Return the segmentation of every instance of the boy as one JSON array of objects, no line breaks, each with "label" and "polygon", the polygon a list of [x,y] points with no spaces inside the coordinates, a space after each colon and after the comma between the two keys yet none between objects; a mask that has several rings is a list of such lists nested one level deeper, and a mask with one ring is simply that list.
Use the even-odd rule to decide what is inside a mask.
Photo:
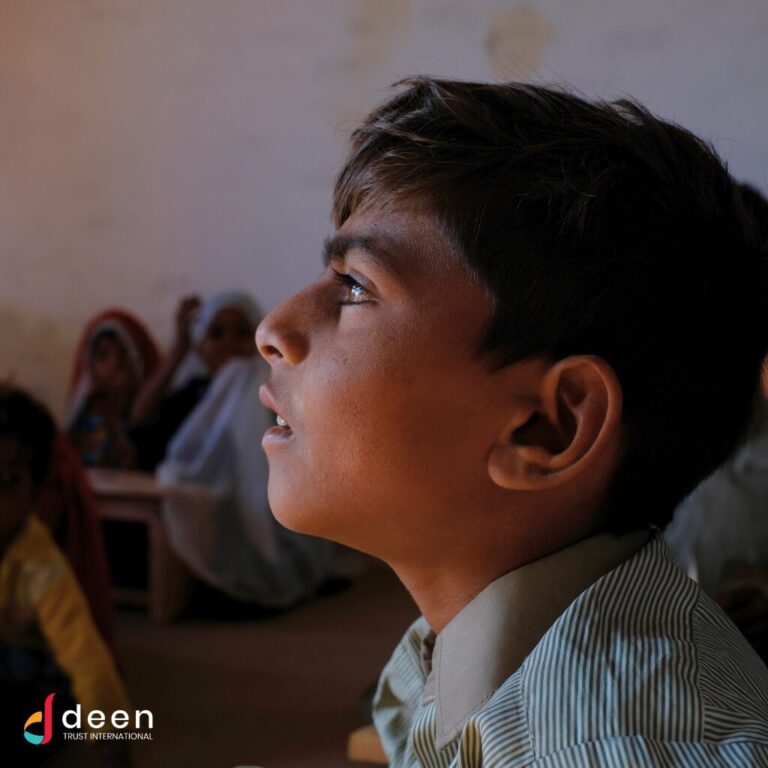
[{"label": "boy", "polygon": [[391,564],[423,612],[398,647],[379,681],[373,717],[392,766],[768,765],[768,671],[717,607],[676,567],[658,534],[680,499],[729,454],[749,418],[767,344],[765,253],[735,184],[709,146],[633,103],[593,104],[566,93],[529,85],[487,85],[420,78],[374,112],[353,135],[352,150],[334,189],[335,236],[326,244],[326,273],[275,310],[260,325],[256,342],[273,369],[261,399],[278,417],[262,441],[269,460],[271,509],[285,526],[367,551]]}]

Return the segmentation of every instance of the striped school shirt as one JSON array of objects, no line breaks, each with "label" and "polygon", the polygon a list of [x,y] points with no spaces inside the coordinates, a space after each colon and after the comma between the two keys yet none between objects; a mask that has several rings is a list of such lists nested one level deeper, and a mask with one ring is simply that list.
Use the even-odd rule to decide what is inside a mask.
[{"label": "striped school shirt", "polygon": [[392,768],[524,768],[585,768],[589,766],[768,766],[768,670],[723,612],[678,568],[668,547],[657,533],[628,537],[596,536],[503,576],[478,595],[436,637],[422,616],[409,628],[382,673],[374,702],[374,722]]}]

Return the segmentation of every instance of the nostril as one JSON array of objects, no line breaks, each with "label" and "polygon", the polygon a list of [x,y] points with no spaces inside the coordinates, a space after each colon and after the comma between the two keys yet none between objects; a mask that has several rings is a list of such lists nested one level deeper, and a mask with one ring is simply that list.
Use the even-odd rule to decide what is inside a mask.
[{"label": "nostril", "polygon": [[282,357],[282,355],[278,348],[273,345],[269,344],[265,344],[260,346],[259,350],[263,357],[267,359],[278,357]]},{"label": "nostril", "polygon": [[268,361],[281,354],[273,342],[274,338],[271,328],[268,326],[265,318],[259,325],[256,330],[255,339],[256,346],[259,354]]}]

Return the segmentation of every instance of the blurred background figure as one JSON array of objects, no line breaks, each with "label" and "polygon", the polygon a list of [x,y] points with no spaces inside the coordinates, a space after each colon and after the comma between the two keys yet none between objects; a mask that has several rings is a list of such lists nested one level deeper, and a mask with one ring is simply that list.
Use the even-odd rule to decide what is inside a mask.
[{"label": "blurred background figure", "polygon": [[[48,745],[31,747],[22,737],[27,716],[40,709],[45,698],[52,693],[58,695],[57,712],[78,702],[87,711],[98,709],[109,711],[129,709],[128,699],[111,652],[95,625],[89,605],[74,574],[45,524],[34,514],[41,490],[48,478],[56,435],[55,423],[44,408],[18,389],[0,389],[0,728],[2,732],[3,763],[16,767],[41,764],[63,743],[60,737]],[[103,765],[128,765],[128,754],[120,744],[102,742]]]},{"label": "blurred background figure", "polygon": [[227,292],[212,296],[203,304],[198,297],[187,297],[181,301],[176,314],[176,329],[174,341],[166,359],[138,394],[131,413],[132,429],[131,436],[137,448],[136,463],[140,470],[151,471],[164,459],[168,444],[188,416],[203,398],[216,374],[232,359],[253,357],[256,351],[254,335],[261,316],[255,301],[245,293]]},{"label": "blurred background figure", "polygon": [[98,516],[95,499],[79,456],[67,436],[60,433],[55,438],[49,475],[40,488],[35,511],[39,518],[47,525],[74,572],[86,598],[96,627],[115,658],[115,613],[111,593],[111,581],[105,546],[102,524]]},{"label": "blurred background figure", "polygon": [[135,465],[135,448],[129,436],[129,420],[135,397],[145,383],[156,371],[160,358],[156,344],[142,322],[124,309],[110,309],[99,314],[89,322],[83,333],[76,353],[70,387],[70,399],[66,420],[66,428],[85,466],[130,469]]},{"label": "blurred background figure", "polygon": [[704,482],[681,504],[665,534],[680,564],[711,596],[715,597],[764,659],[768,661],[768,405],[764,401],[759,407],[755,422],[744,444],[733,456]]},{"label": "blurred background figure", "polygon": [[[753,423],[740,448],[681,504],[665,534],[681,566],[722,606],[763,658],[768,662],[768,365],[764,369],[762,392],[758,393]],[[753,186],[742,184],[741,189],[746,208],[763,238],[768,241],[768,202]]]}]

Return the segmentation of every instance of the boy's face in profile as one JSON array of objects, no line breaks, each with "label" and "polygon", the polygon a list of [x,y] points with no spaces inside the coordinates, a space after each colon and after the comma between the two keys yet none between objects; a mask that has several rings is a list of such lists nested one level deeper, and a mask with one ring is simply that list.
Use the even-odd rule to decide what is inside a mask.
[{"label": "boy's face in profile", "polygon": [[370,207],[351,216],[328,244],[328,266],[320,279],[276,308],[262,323],[256,336],[260,351],[272,365],[272,379],[262,390],[262,401],[287,425],[272,427],[262,441],[270,463],[269,494],[274,515],[288,528],[333,539],[389,560],[413,555],[408,543],[442,548],[461,535],[461,526],[480,522],[466,519],[466,510],[494,491],[486,466],[489,447],[499,436],[498,409],[508,397],[477,352],[490,318],[491,302],[482,288],[466,271],[429,215]]},{"label": "boy's face in profile", "polygon": [[34,497],[34,491],[27,452],[23,448],[16,440],[6,437],[0,437],[0,537],[11,535],[22,526],[33,505]]}]

